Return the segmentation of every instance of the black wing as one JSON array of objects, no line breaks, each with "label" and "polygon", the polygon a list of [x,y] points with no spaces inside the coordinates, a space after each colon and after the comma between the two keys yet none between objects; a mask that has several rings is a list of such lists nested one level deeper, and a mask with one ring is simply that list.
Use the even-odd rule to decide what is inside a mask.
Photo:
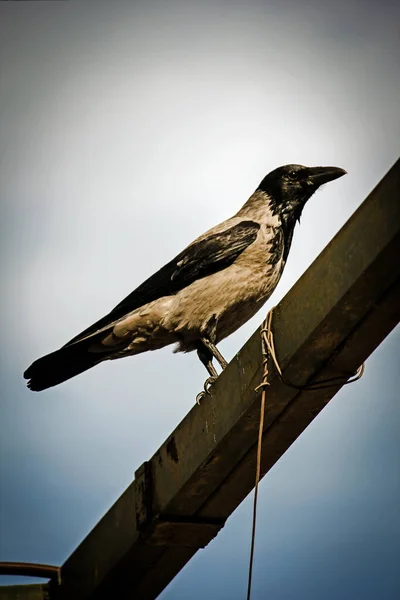
[{"label": "black wing", "polygon": [[106,327],[136,309],[163,296],[173,295],[197,280],[217,272],[231,265],[240,254],[251,244],[255,241],[260,227],[258,223],[251,221],[244,221],[220,233],[213,234],[199,241],[192,244],[138,287],[123,300],[108,314],[71,340],[66,346],[74,343]]}]

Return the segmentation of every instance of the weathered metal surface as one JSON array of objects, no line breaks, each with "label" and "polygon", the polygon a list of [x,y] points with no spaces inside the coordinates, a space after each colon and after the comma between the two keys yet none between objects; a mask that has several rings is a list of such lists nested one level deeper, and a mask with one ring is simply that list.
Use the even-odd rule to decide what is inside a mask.
[{"label": "weathered metal surface", "polygon": [[29,584],[25,585],[0,586],[0,600],[49,600],[47,585],[37,584]]},{"label": "weathered metal surface", "polygon": [[[211,395],[194,407],[146,465],[137,474],[137,483],[132,484],[62,567],[62,585],[52,591],[52,599],[154,599],[197,550],[213,538],[226,519],[254,486],[255,452],[259,414],[259,397],[254,390],[262,378],[261,336],[258,330],[234,359],[212,388]],[[275,309],[273,327],[277,352],[285,379],[300,384],[335,376],[350,376],[400,320],[400,183],[400,160],[390,171]],[[299,391],[283,384],[271,364],[263,442],[262,474],[266,473],[341,387],[310,391]]]}]

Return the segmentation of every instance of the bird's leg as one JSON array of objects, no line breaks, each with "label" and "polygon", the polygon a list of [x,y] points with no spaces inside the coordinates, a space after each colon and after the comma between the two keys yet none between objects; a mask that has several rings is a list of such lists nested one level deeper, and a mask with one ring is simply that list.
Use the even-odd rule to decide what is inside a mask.
[{"label": "bird's leg", "polygon": [[227,367],[228,363],[227,362],[217,348],[211,341],[206,338],[202,338],[201,340],[203,344],[212,355],[218,362],[223,370]]},{"label": "bird's leg", "polygon": [[199,358],[206,368],[210,376],[204,383],[204,391],[200,392],[196,397],[196,402],[200,405],[200,401],[209,393],[209,387],[214,383],[218,376],[218,374],[212,362],[213,355],[209,349],[200,341],[198,346],[197,351]]},{"label": "bird's leg", "polygon": [[213,355],[204,344],[200,342],[197,349],[197,353],[200,360],[203,363],[211,377],[217,378],[218,374],[212,362]]}]

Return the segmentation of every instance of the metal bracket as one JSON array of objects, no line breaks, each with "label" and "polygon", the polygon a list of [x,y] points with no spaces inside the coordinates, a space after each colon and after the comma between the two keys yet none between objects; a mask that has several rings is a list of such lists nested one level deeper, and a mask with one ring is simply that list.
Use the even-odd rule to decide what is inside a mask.
[{"label": "metal bracket", "polygon": [[213,539],[224,526],[225,521],[220,521],[212,522],[197,520],[186,520],[181,518],[178,520],[159,516],[154,520],[144,534],[144,539],[147,544],[158,546],[172,546],[189,547],[198,549],[203,548]]},{"label": "metal bracket", "polygon": [[162,546],[178,546],[198,548],[203,548],[214,538],[225,524],[225,520],[212,521],[200,520],[190,517],[177,517],[166,515],[155,514],[153,496],[153,480],[150,462],[144,462],[135,473],[135,515],[137,528],[145,542],[151,545]]}]

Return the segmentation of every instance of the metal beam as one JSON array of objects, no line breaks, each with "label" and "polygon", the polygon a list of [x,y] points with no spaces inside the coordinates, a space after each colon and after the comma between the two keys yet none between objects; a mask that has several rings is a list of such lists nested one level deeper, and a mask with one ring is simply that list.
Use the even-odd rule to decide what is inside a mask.
[{"label": "metal beam", "polygon": [[34,577],[49,579],[54,577],[58,578],[60,569],[56,566],[47,564],[24,562],[20,562],[0,561],[0,575],[10,575]]},{"label": "metal beam", "polygon": [[[255,458],[260,399],[254,388],[262,381],[262,360],[259,329],[249,340],[212,387],[210,396],[192,409],[150,460],[137,470],[135,480],[65,563],[61,571],[61,585],[50,588],[52,600],[114,599],[124,600],[128,598],[153,599],[160,593],[199,548],[203,547],[216,535],[230,515],[254,486]],[[400,161],[398,161],[275,309],[273,324],[276,349],[285,379],[299,385],[336,376],[350,377],[400,320]],[[262,475],[269,470],[342,386],[310,391],[300,391],[284,385],[271,364],[263,440]]]}]

